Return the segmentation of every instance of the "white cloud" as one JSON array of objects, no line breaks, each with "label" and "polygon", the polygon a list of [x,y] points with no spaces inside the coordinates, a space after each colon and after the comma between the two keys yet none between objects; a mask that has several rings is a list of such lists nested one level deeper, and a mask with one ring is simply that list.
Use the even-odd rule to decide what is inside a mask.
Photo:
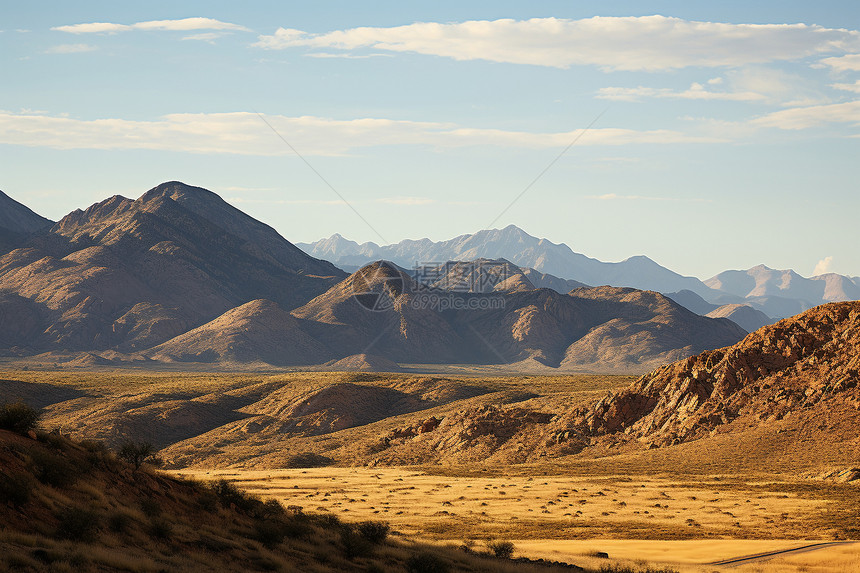
[{"label": "white cloud", "polygon": [[99,49],[95,46],[81,43],[76,44],[64,44],[51,47],[44,51],[44,53],[51,54],[66,54],[90,52]]},{"label": "white cloud", "polygon": [[434,199],[423,197],[410,197],[408,196],[404,197],[394,197],[380,198],[375,201],[381,203],[397,205],[407,205],[411,206],[426,205],[436,202]]},{"label": "white cloud", "polygon": [[830,67],[837,71],[860,71],[860,54],[850,54],[838,57],[832,57],[823,59],[820,63]]},{"label": "white cloud", "polygon": [[316,34],[294,29],[280,28],[272,35],[261,35],[255,46],[266,49],[305,48],[351,50],[367,48],[397,52],[411,52],[452,58],[456,60],[479,60],[566,68],[575,65],[594,65],[610,70],[665,70],[692,66],[719,67],[802,59],[809,56],[839,54],[860,48],[860,35],[857,31],[802,24],[734,24],[692,21],[655,15],[640,17],[597,17],[579,20],[540,18],[520,21],[508,19],[454,23],[421,22],[397,27],[361,27]]},{"label": "white cloud", "polygon": [[758,66],[750,66],[730,71],[724,77],[718,77],[707,80],[707,86],[727,86],[719,91],[713,91],[701,83],[694,82],[685,90],[679,91],[668,88],[657,88],[641,86],[631,88],[621,87],[605,87],[598,90],[596,98],[618,101],[636,101],[646,98],[740,101],[775,104],[790,106],[821,104],[828,101],[825,95],[820,92],[815,84],[804,78],[778,70],[769,69]]},{"label": "white cloud", "polygon": [[95,33],[113,33],[134,30],[156,30],[179,31],[206,30],[218,30],[251,31],[243,26],[208,18],[196,17],[182,19],[145,21],[127,25],[115,23],[97,22],[53,27],[52,30],[76,34]]},{"label": "white cloud", "polygon": [[771,127],[788,130],[801,130],[816,127],[830,123],[842,123],[860,125],[860,100],[842,103],[794,108],[782,110],[765,115],[750,122],[756,126]]},{"label": "white cloud", "polygon": [[223,37],[224,33],[216,32],[206,32],[204,33],[194,34],[182,37],[182,40],[203,41],[213,43],[217,38]]},{"label": "white cloud", "polygon": [[[767,98],[763,94],[752,92],[721,92],[709,91],[701,83],[693,83],[689,88],[683,91],[677,91],[667,88],[652,88],[640,86],[634,88],[612,87],[600,88],[597,93],[597,98],[617,101],[635,101],[645,98],[659,98],[701,100],[755,101],[761,101]],[[711,81],[707,82],[712,85],[716,82]]]},{"label": "white cloud", "polygon": [[[245,112],[203,114],[173,114],[149,121],[114,119],[81,120],[64,117],[0,112],[0,143],[62,149],[153,149],[199,153],[223,153],[265,156],[290,155],[291,151],[255,113]],[[423,122],[369,118],[341,120],[309,116],[296,117],[267,116],[266,120],[288,141],[304,155],[341,155],[362,148],[385,145],[425,145],[441,149],[469,146],[495,146],[515,148],[563,148],[580,135],[579,131],[540,133],[464,127],[449,123]],[[717,142],[717,138],[696,136],[668,130],[640,131],[616,128],[591,128],[576,145],[659,144]]]},{"label": "white cloud", "polygon": [[860,93],[860,80],[856,80],[853,84],[849,83],[841,83],[831,84],[832,88],[844,91],[848,91],[856,93]]},{"label": "white cloud", "polygon": [[815,267],[813,271],[812,276],[817,276],[831,272],[832,265],[834,256],[828,256],[818,262]]}]

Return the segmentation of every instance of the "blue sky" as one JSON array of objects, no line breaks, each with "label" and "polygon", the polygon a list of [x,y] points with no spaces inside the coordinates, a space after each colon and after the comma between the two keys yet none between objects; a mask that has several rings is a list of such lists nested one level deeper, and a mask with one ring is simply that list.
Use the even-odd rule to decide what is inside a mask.
[{"label": "blue sky", "polygon": [[231,3],[3,2],[0,21],[0,189],[53,219],[117,193],[134,198],[162,181],[177,180],[209,188],[298,243],[338,233],[355,240],[382,243],[425,237],[437,240],[510,224],[609,262],[642,253],[681,273],[707,278],[727,268],[747,268],[760,263],[810,274],[829,271],[860,276],[860,184],[860,10],[856,2],[369,2]]}]

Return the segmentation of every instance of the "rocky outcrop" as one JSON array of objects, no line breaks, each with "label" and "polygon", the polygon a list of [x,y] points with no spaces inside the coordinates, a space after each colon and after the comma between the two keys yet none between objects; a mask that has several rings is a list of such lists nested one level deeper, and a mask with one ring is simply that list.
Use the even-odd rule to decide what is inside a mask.
[{"label": "rocky outcrop", "polygon": [[562,416],[557,424],[573,435],[595,436],[622,432],[627,435],[641,439],[654,446],[663,446],[698,439],[719,431],[738,417],[777,421],[793,410],[809,408],[834,395],[850,391],[857,395],[860,367],[860,302],[849,302],[824,305],[756,331],[734,346],[705,352],[660,368],[641,378],[628,389],[605,397],[592,406],[577,409]]}]

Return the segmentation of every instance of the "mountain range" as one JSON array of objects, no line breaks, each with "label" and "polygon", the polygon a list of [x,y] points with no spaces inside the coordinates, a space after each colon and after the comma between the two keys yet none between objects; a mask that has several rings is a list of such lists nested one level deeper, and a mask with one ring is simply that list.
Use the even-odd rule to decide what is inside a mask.
[{"label": "mountain range", "polygon": [[823,303],[860,299],[860,277],[853,278],[831,273],[805,278],[790,270],[774,270],[762,265],[743,271],[725,271],[705,281],[671,271],[645,256],[634,256],[619,262],[603,262],[576,252],[563,243],[558,244],[532,236],[513,224],[502,229],[483,230],[469,235],[462,235],[446,241],[434,242],[428,239],[406,240],[391,245],[381,246],[371,242],[360,244],[336,234],[313,243],[297,243],[298,247],[313,256],[328,260],[340,267],[350,271],[375,260],[384,259],[406,268],[439,264],[449,261],[469,261],[477,259],[504,259],[530,272],[543,274],[555,281],[562,279],[588,285],[608,285],[669,293],[688,291],[717,306],[728,304],[748,305],[775,319],[794,315]]},{"label": "mountain range", "polygon": [[[53,224],[3,195],[4,228],[15,238],[0,254],[0,347],[8,355],[87,366],[124,363],[174,362],[231,365],[250,364],[279,366],[335,364],[342,360],[359,370],[371,364],[507,364],[517,368],[640,372],[665,362],[738,341],[747,333],[729,319],[701,317],[659,293],[619,287],[584,287],[581,283],[498,260],[449,265],[434,270],[435,281],[418,282],[394,264],[373,262],[350,274],[295,247],[270,227],[239,211],[208,190],[170,181],[152,189],[135,200],[116,196],[66,216]],[[461,254],[478,249],[461,245]]]}]

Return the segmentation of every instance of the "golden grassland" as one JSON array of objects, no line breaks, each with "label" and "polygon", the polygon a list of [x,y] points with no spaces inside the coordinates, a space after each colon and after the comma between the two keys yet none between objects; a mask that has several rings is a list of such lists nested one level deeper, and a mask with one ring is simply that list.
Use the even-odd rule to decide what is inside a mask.
[{"label": "golden grassland", "polygon": [[[481,386],[485,393],[321,435],[263,436],[236,446],[227,442],[236,435],[210,428],[184,451],[193,453],[199,445],[217,444],[218,456],[202,446],[190,466],[174,472],[203,481],[225,478],[252,493],[320,515],[331,515],[348,522],[379,520],[392,524],[398,542],[483,546],[488,539],[513,539],[518,555],[571,562],[597,570],[605,564],[642,568],[649,563],[685,572],[723,570],[707,564],[726,558],[803,545],[811,541],[860,539],[860,486],[810,479],[816,472],[857,462],[840,442],[827,443],[826,421],[814,426],[799,417],[657,450],[617,449],[599,443],[581,453],[527,464],[432,465],[396,467],[351,467],[364,445],[395,428],[478,404],[503,403],[516,394],[531,394],[518,405],[553,413],[628,385],[632,377],[591,375],[525,376],[459,372],[448,377],[461,385]],[[286,388],[296,394],[346,381],[357,385],[397,387],[415,380],[416,374],[354,374],[313,372],[191,373],[128,371],[30,371],[0,372],[0,402],[4,399],[4,383],[22,396],[39,394],[50,403],[50,393],[72,390],[100,404],[135,395],[145,401],[187,401],[210,393],[245,392],[252,388]],[[841,545],[734,567],[734,571],[860,571],[860,550],[857,545]],[[318,452],[334,457],[333,467],[286,469],[280,463],[296,452]],[[65,412],[46,408],[46,425],[67,428]],[[73,433],[78,437],[88,437],[85,424]],[[609,561],[595,556],[595,552],[609,553]]]}]

